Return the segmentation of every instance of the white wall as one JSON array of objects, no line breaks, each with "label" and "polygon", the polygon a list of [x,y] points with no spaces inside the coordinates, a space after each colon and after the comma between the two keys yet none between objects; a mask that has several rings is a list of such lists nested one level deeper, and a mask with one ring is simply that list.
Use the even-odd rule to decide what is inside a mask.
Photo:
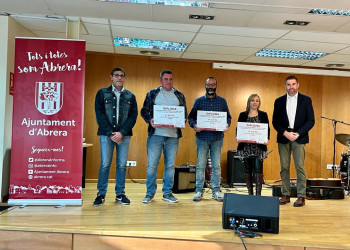
[{"label": "white wall", "polygon": [[0,16],[0,185],[1,201],[8,193],[10,165],[10,151],[11,147],[12,125],[13,97],[9,93],[9,78],[10,72],[14,72],[15,36],[28,37],[36,36],[27,30],[11,18],[6,16]]}]

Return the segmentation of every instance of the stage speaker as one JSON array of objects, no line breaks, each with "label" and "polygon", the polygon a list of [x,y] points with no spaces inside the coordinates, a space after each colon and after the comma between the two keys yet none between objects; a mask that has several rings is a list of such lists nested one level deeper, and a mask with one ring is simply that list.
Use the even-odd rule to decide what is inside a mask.
[{"label": "stage speaker", "polygon": [[174,185],[172,189],[173,192],[176,193],[193,192],[195,191],[196,173],[196,166],[183,165],[181,166],[175,167],[174,181]]},{"label": "stage speaker", "polygon": [[234,229],[239,227],[259,232],[275,233],[276,235],[279,231],[279,202],[277,197],[257,196],[244,195],[229,193],[225,193],[224,196],[222,211],[222,224],[224,229]]},{"label": "stage speaker", "polygon": [[227,182],[230,187],[232,187],[236,185],[245,185],[244,169],[244,165],[237,155],[237,151],[235,150],[229,150],[227,153]]}]

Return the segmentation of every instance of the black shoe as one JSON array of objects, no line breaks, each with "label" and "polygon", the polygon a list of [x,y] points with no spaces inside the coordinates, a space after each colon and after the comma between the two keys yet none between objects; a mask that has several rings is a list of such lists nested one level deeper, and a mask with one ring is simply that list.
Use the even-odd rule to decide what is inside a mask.
[{"label": "black shoe", "polygon": [[105,195],[98,195],[95,200],[93,204],[95,205],[93,206],[98,206],[102,205],[105,201]]},{"label": "black shoe", "polygon": [[117,195],[116,198],[116,202],[124,205],[130,205],[130,201],[125,194],[120,194],[122,195]]}]

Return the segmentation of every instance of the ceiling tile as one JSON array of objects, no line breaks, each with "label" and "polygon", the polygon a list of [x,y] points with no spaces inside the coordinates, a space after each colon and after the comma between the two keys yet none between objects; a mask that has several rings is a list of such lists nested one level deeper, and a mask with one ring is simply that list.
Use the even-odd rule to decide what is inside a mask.
[{"label": "ceiling tile", "polygon": [[222,61],[239,62],[243,61],[248,56],[231,55],[217,54],[213,54],[199,53],[185,52],[182,56],[181,58],[192,59],[203,60],[218,61]]},{"label": "ceiling tile", "polygon": [[254,48],[262,48],[274,41],[274,39],[266,38],[260,38],[233,36],[222,35],[208,34],[203,34],[201,33],[197,35],[193,41],[193,43],[200,44],[218,45],[229,46],[247,47]]},{"label": "ceiling tile", "polygon": [[111,25],[118,26],[123,26],[141,28],[156,29],[163,30],[184,31],[193,32],[197,32],[201,26],[200,25],[190,24],[171,23],[161,22],[153,22],[137,21],[119,20],[115,20],[111,19]]},{"label": "ceiling tile", "polygon": [[305,51],[322,52],[331,53],[345,48],[349,45],[341,44],[326,43],[320,42],[296,41],[292,40],[278,40],[276,41],[271,44],[266,48],[275,49],[292,50]]},{"label": "ceiling tile", "polygon": [[274,38],[278,38],[284,35],[289,32],[289,30],[267,29],[260,28],[242,27],[237,27],[219,26],[205,25],[201,28],[200,32],[202,33],[219,34],[227,35],[242,36],[253,37]]},{"label": "ceiling tile", "polygon": [[326,61],[339,62],[343,63],[341,62],[350,62],[350,56],[348,55],[335,54],[332,54],[328,55],[318,59],[319,60]]},{"label": "ceiling tile", "polygon": [[90,35],[95,35],[110,36],[110,32],[109,25],[98,24],[88,23],[84,23],[85,27],[86,27],[87,31]]},{"label": "ceiling tile", "polygon": [[186,50],[186,52],[197,52],[206,53],[234,55],[248,56],[249,55],[254,54],[260,50],[261,49],[253,48],[236,47],[222,46],[206,45],[198,44],[194,44],[192,43]]},{"label": "ceiling tile", "polygon": [[287,34],[282,38],[285,39],[291,40],[308,41],[313,41],[329,43],[346,44],[350,44],[350,34],[346,34],[334,32],[326,32],[296,31],[291,31],[291,32]]},{"label": "ceiling tile", "polygon": [[112,26],[112,32],[113,36],[126,37],[144,39],[157,40],[177,42],[185,42],[187,43],[191,41],[195,35],[195,33],[189,32],[173,31],[153,29],[138,28],[122,26]]},{"label": "ceiling tile", "polygon": [[38,37],[45,38],[58,38],[65,39],[66,37],[66,33],[58,32],[41,31],[34,31],[32,32],[38,36]]},{"label": "ceiling tile", "polygon": [[57,32],[66,32],[66,21],[64,20],[60,20],[46,19],[48,18],[42,19],[28,18],[16,17],[18,18],[13,18],[24,27],[29,30],[33,30]]},{"label": "ceiling tile", "polygon": [[81,17],[81,18],[84,23],[88,23],[103,24],[108,25],[109,23],[108,19],[104,18],[95,18],[85,17]]}]

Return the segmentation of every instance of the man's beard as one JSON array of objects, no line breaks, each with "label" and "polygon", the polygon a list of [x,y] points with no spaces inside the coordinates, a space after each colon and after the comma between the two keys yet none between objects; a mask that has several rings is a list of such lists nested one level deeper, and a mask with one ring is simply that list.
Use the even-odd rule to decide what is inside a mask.
[{"label": "man's beard", "polygon": [[216,88],[206,88],[206,92],[208,96],[214,96],[216,92]]}]

